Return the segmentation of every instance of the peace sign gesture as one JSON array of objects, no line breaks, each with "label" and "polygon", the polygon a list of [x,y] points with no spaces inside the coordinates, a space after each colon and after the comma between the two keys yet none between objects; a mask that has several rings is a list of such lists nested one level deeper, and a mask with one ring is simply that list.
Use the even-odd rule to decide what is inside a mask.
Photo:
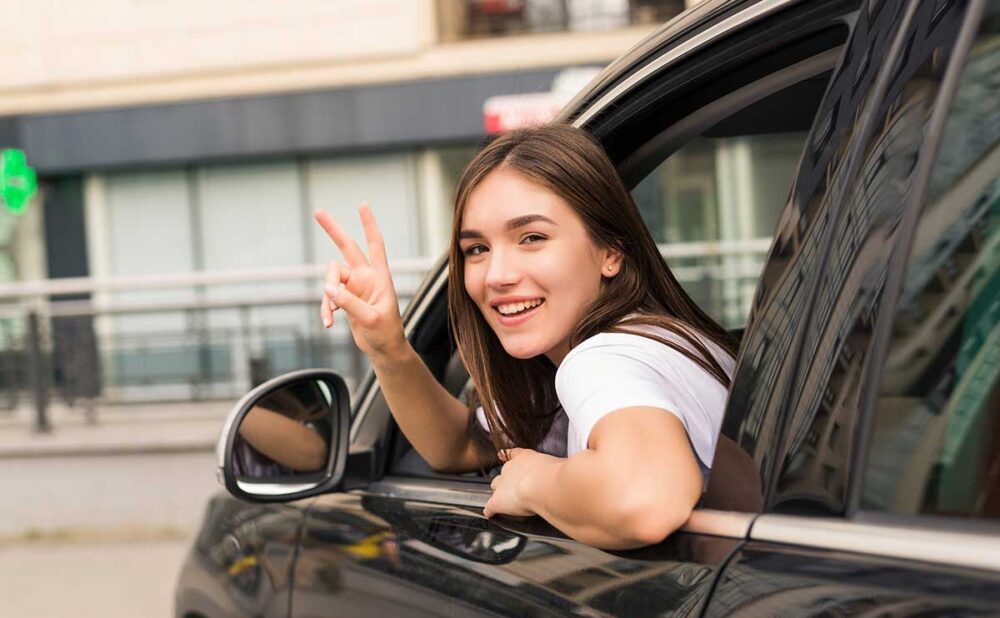
[{"label": "peace sign gesture", "polygon": [[354,339],[359,348],[368,355],[385,353],[406,342],[396,294],[389,269],[383,239],[370,209],[366,203],[362,203],[359,210],[368,249],[368,258],[359,246],[328,213],[321,209],[316,211],[315,218],[337,246],[347,263],[331,261],[327,264],[323,299],[321,305],[321,316],[324,326],[328,328],[333,325],[333,312],[338,308],[344,309]]}]

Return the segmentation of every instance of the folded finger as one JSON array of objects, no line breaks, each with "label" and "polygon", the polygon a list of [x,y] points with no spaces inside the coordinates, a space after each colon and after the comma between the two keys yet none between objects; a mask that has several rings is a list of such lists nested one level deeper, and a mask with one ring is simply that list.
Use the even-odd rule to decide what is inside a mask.
[{"label": "folded finger", "polygon": [[335,288],[327,284],[326,288],[327,293],[331,295],[332,299],[339,307],[344,309],[350,316],[354,320],[364,327],[374,327],[378,321],[379,315],[376,309],[366,302],[357,297],[341,284],[339,287]]},{"label": "folded finger", "polygon": [[358,266],[366,264],[367,260],[359,246],[326,211],[319,209],[313,214],[316,220],[325,231],[341,252],[348,264],[354,266]]},{"label": "folded finger", "polygon": [[329,297],[324,293],[321,303],[321,319],[324,327],[329,328],[333,325],[333,311]]},{"label": "folded finger", "polygon": [[346,284],[351,276],[351,269],[349,265],[338,262],[336,260],[332,260],[327,263],[325,271],[324,283],[335,286],[335,287],[342,283]]}]

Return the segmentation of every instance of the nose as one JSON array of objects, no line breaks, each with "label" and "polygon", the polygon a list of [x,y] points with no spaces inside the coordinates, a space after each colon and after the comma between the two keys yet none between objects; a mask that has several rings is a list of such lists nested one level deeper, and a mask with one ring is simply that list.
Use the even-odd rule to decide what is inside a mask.
[{"label": "nose", "polygon": [[487,270],[485,282],[488,287],[499,290],[509,287],[517,283],[521,277],[520,270],[512,256],[506,256],[503,251],[494,250],[491,255],[488,270]]}]

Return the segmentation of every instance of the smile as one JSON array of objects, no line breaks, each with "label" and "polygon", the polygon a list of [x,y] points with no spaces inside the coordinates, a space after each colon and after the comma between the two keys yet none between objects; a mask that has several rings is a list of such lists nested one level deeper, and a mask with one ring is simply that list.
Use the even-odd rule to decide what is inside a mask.
[{"label": "smile", "polygon": [[494,308],[500,313],[505,316],[510,316],[527,311],[543,303],[544,299],[539,298],[531,300],[504,304],[498,305]]}]

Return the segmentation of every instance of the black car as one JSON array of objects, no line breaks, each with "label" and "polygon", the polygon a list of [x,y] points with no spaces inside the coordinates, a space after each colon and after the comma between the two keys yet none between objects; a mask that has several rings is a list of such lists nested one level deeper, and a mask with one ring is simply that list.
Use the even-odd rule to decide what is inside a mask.
[{"label": "black car", "polygon": [[[327,370],[300,372],[264,383],[237,405],[220,439],[220,473],[232,495],[215,496],[177,584],[176,615],[180,618],[244,616],[655,616],[778,615],[978,616],[1000,612],[1000,0],[946,1],[736,0],[703,3],[667,25],[612,65],[563,111],[563,119],[597,135],[631,189],[692,139],[806,132],[798,165],[741,337],[738,364],[708,489],[687,526],[658,545],[631,551],[604,551],[572,541],[538,518],[482,517],[491,488],[483,475],[444,475],[428,468],[399,432],[371,375],[349,405],[342,380]],[[311,472],[272,466],[261,476],[237,472],[233,461],[241,456],[239,423],[263,397],[311,380],[327,419],[310,425],[330,446],[327,467]],[[450,340],[446,314],[446,262],[442,260],[426,280],[404,315],[407,337],[451,393],[462,393],[469,380]]]}]

